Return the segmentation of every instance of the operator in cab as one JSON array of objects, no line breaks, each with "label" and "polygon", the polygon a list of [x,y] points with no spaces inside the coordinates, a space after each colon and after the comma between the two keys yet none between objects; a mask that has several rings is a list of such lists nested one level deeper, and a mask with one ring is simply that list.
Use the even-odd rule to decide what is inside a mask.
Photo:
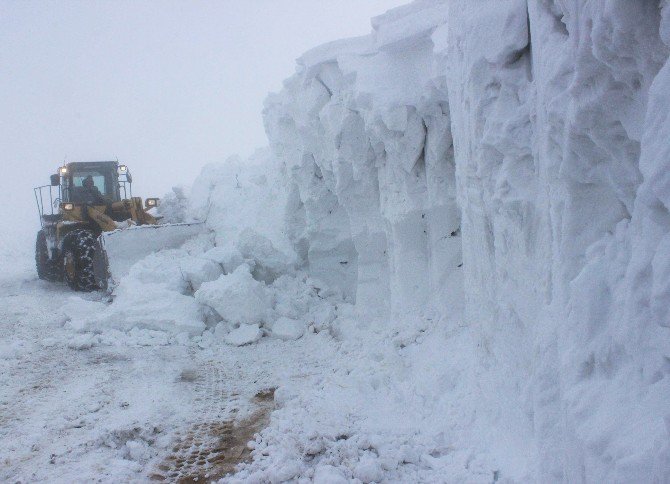
[{"label": "operator in cab", "polygon": [[99,205],[107,204],[107,201],[98,188],[94,183],[93,179],[91,175],[88,175],[82,182],[82,189],[80,193],[81,198],[83,203],[87,203]]}]

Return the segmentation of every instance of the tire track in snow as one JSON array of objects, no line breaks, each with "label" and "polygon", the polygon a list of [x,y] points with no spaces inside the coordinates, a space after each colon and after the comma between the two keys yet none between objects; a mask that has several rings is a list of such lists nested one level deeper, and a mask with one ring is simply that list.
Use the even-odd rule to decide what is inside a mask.
[{"label": "tire track in snow", "polygon": [[[236,379],[228,379],[222,370],[220,362],[209,361],[202,365],[199,371],[183,370],[180,381],[193,384],[192,413],[198,416],[196,420],[190,423],[185,431],[178,433],[171,452],[150,478],[156,481],[187,483],[192,482],[206,482],[218,479],[235,470],[236,465],[250,458],[250,449],[246,446],[249,440],[268,423],[270,413],[274,405],[274,389],[259,392],[249,402],[229,387],[240,381]],[[253,408],[250,414],[240,419],[236,418],[241,409],[249,408]]]}]

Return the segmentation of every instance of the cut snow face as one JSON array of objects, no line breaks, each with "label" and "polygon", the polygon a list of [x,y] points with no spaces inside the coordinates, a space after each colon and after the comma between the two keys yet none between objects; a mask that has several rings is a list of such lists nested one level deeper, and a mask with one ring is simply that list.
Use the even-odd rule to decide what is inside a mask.
[{"label": "cut snow face", "polygon": [[[267,98],[264,114],[270,145],[287,176],[289,236],[309,275],[334,274],[349,301],[355,301],[358,317],[351,321],[339,315],[330,331],[344,340],[362,329],[370,347],[375,336],[395,341],[404,364],[387,386],[400,389],[406,380],[417,385],[397,398],[433,417],[446,436],[447,447],[471,449],[496,474],[482,480],[514,479],[520,481],[662,481],[670,472],[668,345],[668,185],[668,71],[670,9],[666,2],[452,1],[417,1],[374,19],[371,36],[325,44],[302,55],[296,75],[285,81],[282,91]],[[459,452],[432,459],[435,465]],[[381,315],[385,323],[365,322]],[[423,402],[408,403],[419,393]]]}]

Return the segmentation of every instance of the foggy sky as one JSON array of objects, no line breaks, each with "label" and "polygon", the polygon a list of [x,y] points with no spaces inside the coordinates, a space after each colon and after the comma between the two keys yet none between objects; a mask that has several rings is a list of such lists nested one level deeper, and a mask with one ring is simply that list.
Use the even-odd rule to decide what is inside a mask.
[{"label": "foggy sky", "polygon": [[0,213],[16,222],[11,226],[0,224],[0,245],[15,237],[32,237],[39,224],[31,187],[48,183],[48,177],[63,161],[118,160],[130,166],[135,180],[134,194],[160,197],[174,185],[190,185],[204,164],[224,159],[233,154],[246,155],[267,144],[261,118],[262,103],[268,92],[280,90],[282,80],[295,72],[295,59],[308,49],[331,40],[370,33],[370,18],[409,0],[287,0],[155,1],[38,1],[0,0],[0,166],[4,170],[0,187]]}]

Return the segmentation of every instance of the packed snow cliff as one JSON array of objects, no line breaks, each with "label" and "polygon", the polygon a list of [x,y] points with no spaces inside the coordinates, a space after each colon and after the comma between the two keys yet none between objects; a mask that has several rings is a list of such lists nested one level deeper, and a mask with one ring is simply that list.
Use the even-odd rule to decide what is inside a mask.
[{"label": "packed snow cliff", "polygon": [[[429,469],[451,472],[454,479],[553,482],[664,482],[670,474],[670,44],[670,5],[666,2],[607,0],[584,2],[504,0],[418,0],[372,20],[372,35],[327,44],[304,54],[281,92],[268,96],[263,114],[271,150],[206,167],[192,189],[188,209],[182,191],[169,200],[184,216],[205,221],[211,233],[174,252],[161,253],[138,264],[117,289],[116,300],[92,321],[73,315],[69,324],[82,329],[128,323],[140,302],[133,284],[142,282],[156,298],[171,302],[141,322],[147,330],[171,329],[174,338],[199,338],[202,346],[219,340],[236,345],[252,343],[265,335],[289,340],[327,329],[349,359],[310,393],[279,389],[281,409],[256,443],[255,461],[241,471],[244,478],[280,480],[267,470],[292,461],[290,477],[318,478],[312,469],[320,462],[324,480],[356,477],[367,483],[405,465],[417,468],[414,478],[434,479]],[[349,408],[357,423],[347,422],[326,400]],[[335,438],[348,426],[348,439]],[[348,465],[347,451],[358,457]],[[311,407],[313,416],[296,413]]]},{"label": "packed snow cliff", "polygon": [[[670,473],[670,121],[670,50],[670,6],[665,2],[598,1],[582,2],[504,0],[465,2],[420,0],[374,19],[372,36],[323,45],[301,57],[297,74],[286,81],[282,92],[268,98],[264,114],[269,140],[289,182],[288,236],[311,274],[333,276],[361,314],[387,314],[392,328],[413,324],[406,321],[437,316],[456,333],[463,325],[471,336],[472,380],[442,390],[477,395],[460,402],[469,417],[459,436],[493,451],[503,468],[523,463],[527,476],[539,481],[602,482],[663,481]],[[436,385],[464,351],[462,338],[447,338],[431,358]],[[508,439],[521,443],[509,451]]]}]

